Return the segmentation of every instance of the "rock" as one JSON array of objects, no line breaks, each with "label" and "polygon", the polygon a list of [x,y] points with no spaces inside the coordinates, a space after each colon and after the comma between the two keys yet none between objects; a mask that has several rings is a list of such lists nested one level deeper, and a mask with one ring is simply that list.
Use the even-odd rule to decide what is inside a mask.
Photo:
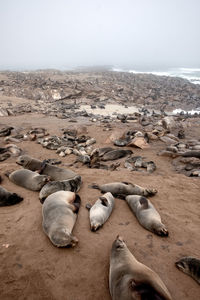
[{"label": "rock", "polygon": [[59,156],[64,157],[65,157],[65,152],[61,151],[59,154]]},{"label": "rock", "polygon": [[7,109],[0,108],[0,117],[8,116],[9,114],[7,110]]},{"label": "rock", "polygon": [[150,146],[146,141],[144,138],[145,137],[135,137],[128,145],[128,146],[141,148],[142,149],[149,148]]}]

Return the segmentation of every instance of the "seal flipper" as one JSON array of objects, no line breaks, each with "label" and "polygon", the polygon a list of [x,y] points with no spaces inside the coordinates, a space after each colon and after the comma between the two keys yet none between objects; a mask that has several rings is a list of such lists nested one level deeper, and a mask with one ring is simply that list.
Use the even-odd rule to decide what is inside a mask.
[{"label": "seal flipper", "polygon": [[167,298],[162,297],[152,286],[147,283],[137,283],[132,279],[130,282],[130,287],[132,291],[133,295],[133,299],[135,295],[136,294],[141,296],[141,300],[164,300]]},{"label": "seal flipper", "polygon": [[105,197],[101,196],[99,198],[101,201],[102,205],[108,207],[108,203],[109,204],[107,199]]},{"label": "seal flipper", "polygon": [[127,196],[126,194],[116,194],[112,193],[114,197],[118,198],[122,200],[125,200]]},{"label": "seal flipper", "polygon": [[87,203],[85,207],[87,210],[88,208],[88,212],[91,208],[93,206],[89,203]]},{"label": "seal flipper", "polygon": [[42,174],[48,162],[48,160],[43,160],[40,168],[37,172],[37,173]]},{"label": "seal flipper", "polygon": [[145,197],[141,197],[139,201],[143,209],[148,209],[149,208],[149,204],[147,199]]},{"label": "seal flipper", "polygon": [[123,184],[127,185],[131,184],[127,182],[122,182]]},{"label": "seal flipper", "polygon": [[75,208],[74,210],[74,214],[75,212],[77,214],[79,210],[81,204],[81,200],[80,196],[76,194],[76,196],[73,204]]},{"label": "seal flipper", "polygon": [[1,199],[0,201],[0,206],[9,206],[14,205],[22,201],[23,199],[23,198],[15,193],[11,194],[6,200],[6,198],[2,201]]},{"label": "seal flipper", "polygon": [[98,184],[94,183],[93,183],[87,187],[91,188],[100,190],[100,188]]}]

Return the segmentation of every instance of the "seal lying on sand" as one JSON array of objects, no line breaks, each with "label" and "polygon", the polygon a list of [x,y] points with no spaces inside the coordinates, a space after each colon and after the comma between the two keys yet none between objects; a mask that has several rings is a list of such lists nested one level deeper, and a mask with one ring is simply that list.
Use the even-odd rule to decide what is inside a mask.
[{"label": "seal lying on sand", "polygon": [[155,233],[160,236],[168,236],[168,231],[165,226],[166,225],[162,224],[160,215],[150,201],[146,198],[142,196],[134,195],[130,195],[126,197],[126,201],[131,209],[134,213],[139,222],[143,227],[152,232]]},{"label": "seal lying on sand", "polygon": [[23,166],[26,170],[27,169],[34,171],[39,171],[40,175],[41,174],[47,175],[51,177],[51,180],[57,181],[61,181],[65,180],[72,179],[78,176],[80,179],[81,181],[81,176],[80,176],[74,172],[68,169],[65,169],[54,166],[49,164],[44,161],[43,162],[37,159],[35,159],[27,155],[23,155],[19,157],[18,158],[16,162],[16,163]]},{"label": "seal lying on sand", "polygon": [[190,276],[200,284],[200,260],[196,258],[192,257],[183,257],[183,258],[176,262],[175,264],[178,269]]},{"label": "seal lying on sand", "polygon": [[39,194],[39,198],[41,203],[43,203],[46,197],[47,197],[53,193],[54,193],[61,190],[66,191],[76,192],[80,189],[81,181],[81,177],[79,176],[74,177],[76,178],[60,181],[51,181],[44,185]]},{"label": "seal lying on sand", "polygon": [[190,150],[192,151],[188,151],[182,154],[183,157],[193,157],[200,158],[200,151]]},{"label": "seal lying on sand", "polygon": [[15,193],[12,193],[8,191],[1,186],[0,187],[0,206],[8,206],[16,204],[22,201],[24,199]]},{"label": "seal lying on sand", "polygon": [[101,227],[106,222],[113,210],[115,201],[114,198],[110,192],[109,192],[98,198],[100,199],[98,199],[96,202],[90,209],[89,214],[91,229],[93,231],[95,231]]},{"label": "seal lying on sand", "polygon": [[117,150],[113,150],[105,153],[101,158],[102,161],[114,160],[124,157],[133,153],[132,150],[116,149]]},{"label": "seal lying on sand", "polygon": [[156,194],[158,190],[154,189],[147,189],[131,183],[125,182],[113,182],[115,183],[111,183],[100,185],[94,183],[89,186],[90,187],[95,189],[99,189],[102,193],[110,192],[113,196],[117,197],[122,198],[124,199],[126,195],[134,195],[151,196]]},{"label": "seal lying on sand", "polygon": [[42,208],[43,220],[43,229],[53,244],[58,247],[75,246],[78,241],[77,238],[72,235],[72,231],[76,221],[81,201],[79,196],[73,192],[67,191],[58,191],[48,196],[44,203]]},{"label": "seal lying on sand", "polygon": [[109,287],[112,300],[134,300],[138,299],[167,300],[172,300],[171,296],[167,288],[158,275],[152,270],[143,264],[136,260],[136,259],[129,250],[126,245],[122,238],[118,236],[113,243],[111,251],[110,260],[109,283]]},{"label": "seal lying on sand", "polygon": [[40,175],[36,172],[31,171],[26,169],[22,169],[14,171],[9,175],[10,182],[11,181],[17,185],[18,185],[33,191],[39,191],[50,179],[50,177],[46,175]]}]

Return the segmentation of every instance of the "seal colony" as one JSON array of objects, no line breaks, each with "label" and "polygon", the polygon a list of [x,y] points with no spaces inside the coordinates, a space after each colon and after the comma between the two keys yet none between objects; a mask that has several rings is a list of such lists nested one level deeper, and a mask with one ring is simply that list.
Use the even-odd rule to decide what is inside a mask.
[{"label": "seal colony", "polygon": [[[184,231],[184,218],[194,212],[194,192],[197,192],[197,178],[187,178],[188,182],[180,177],[180,185],[176,176],[172,178],[172,171],[167,168],[165,162],[170,162],[169,158],[155,156],[162,142],[167,145],[165,153],[186,162],[185,170],[193,176],[199,177],[199,159],[200,141],[184,140],[192,126],[198,126],[198,117],[194,120],[188,115],[184,115],[165,117],[166,111],[157,111],[163,104],[163,98],[167,108],[175,106],[180,95],[180,90],[184,89],[183,98],[187,94],[191,106],[199,104],[199,88],[190,85],[185,80],[182,85],[176,79],[176,84],[170,79],[161,79],[161,84],[157,85],[156,77],[151,77],[151,84],[143,74],[140,81],[146,86],[144,94],[136,92],[138,88],[138,79],[130,74],[115,74],[102,76],[97,73],[96,82],[90,75],[84,74],[83,84],[81,76],[74,80],[74,74],[69,74],[67,80],[59,73],[54,72],[54,78],[47,80],[43,72],[17,74],[9,74],[12,84],[6,80],[0,80],[0,93],[11,95],[17,91],[19,96],[26,97],[26,92],[36,100],[18,107],[9,102],[4,112],[0,107],[0,114],[7,111],[9,115],[9,127],[15,124],[10,130],[0,130],[2,143],[22,143],[22,148],[17,147],[13,144],[5,146],[1,145],[0,154],[0,162],[9,157],[8,163],[13,162],[13,157],[24,153],[39,154],[46,160],[29,159],[35,160],[36,170],[24,166],[24,170],[30,170],[40,178],[47,175],[54,181],[49,181],[40,189],[40,193],[27,192],[28,202],[25,197],[26,191],[8,182],[8,191],[21,191],[25,201],[23,205],[19,205],[14,208],[2,208],[2,215],[6,221],[1,223],[4,232],[0,235],[5,241],[1,249],[6,263],[2,263],[4,275],[1,282],[7,287],[6,292],[2,297],[12,297],[8,288],[17,293],[22,290],[26,293],[35,292],[37,298],[62,298],[66,296],[63,286],[68,281],[67,298],[95,298],[109,299],[104,287],[107,279],[105,272],[108,266],[108,245],[113,236],[123,231],[130,243],[130,249],[146,260],[146,264],[159,271],[175,299],[197,299],[198,296],[192,298],[195,288],[190,288],[189,283],[194,283],[171,264],[171,270],[168,266],[168,261],[177,259],[177,253],[194,255],[198,253],[195,248],[197,243],[195,233],[187,240],[191,229],[196,233],[193,221],[199,217],[194,216]],[[129,265],[121,255],[116,265],[125,265],[123,274],[119,272],[122,279],[121,293],[136,299],[165,299],[167,295],[161,296],[161,290],[167,291],[154,274],[150,277],[152,281],[144,282],[146,270],[139,262],[130,264],[133,278],[127,288],[124,272],[129,272]],[[25,249],[27,255],[22,255],[24,268],[20,270],[19,286],[15,287],[15,281],[9,284],[12,275],[8,269],[21,267],[20,263],[14,264],[12,259],[20,260],[22,248],[20,232],[23,231],[23,237],[30,241],[30,233],[37,220],[40,228],[40,216],[37,217],[35,208],[41,207],[45,211],[45,205],[47,215],[42,216],[44,221],[44,232],[47,236],[38,247],[37,242]],[[104,117],[83,111],[76,111],[81,103],[88,99],[91,105],[103,108],[111,101],[121,102],[122,107],[131,105],[131,101],[136,100],[140,107],[137,113],[118,114]],[[81,187],[81,177],[79,172],[89,185],[93,180],[104,195],[98,197],[95,191],[84,191],[85,185],[80,194],[84,201],[91,201],[93,205],[88,215],[96,205],[97,211],[94,215],[94,223],[90,228],[97,229],[103,226],[97,234],[90,233],[87,213],[83,210],[77,224],[77,209],[80,205],[76,193]],[[52,123],[48,123],[49,132],[38,127],[21,135],[15,125],[20,121],[12,114],[33,113],[33,110],[50,116]],[[96,122],[97,148],[93,151],[92,145],[96,139],[86,136],[80,136],[71,129],[71,122],[79,122],[85,117],[90,126]],[[130,207],[138,221],[144,228],[159,235],[167,236],[168,230],[161,220],[160,216],[164,210],[166,224],[171,234],[170,238],[164,240],[145,231],[136,225],[132,227],[133,217],[127,208],[128,198]],[[198,279],[197,262],[193,263],[194,256],[175,264]],[[70,163],[78,173],[62,167],[55,169],[47,159],[55,151],[62,163]],[[33,259],[35,271],[40,270],[36,277],[30,272],[26,274],[26,258],[34,252],[39,254]],[[105,133],[114,130],[119,131],[124,128],[127,133],[115,138],[112,147],[105,147],[109,138]],[[77,226],[80,245],[74,250],[65,251],[51,247],[49,240],[57,247],[66,247],[73,246],[78,242],[73,233],[74,226]],[[48,281],[46,286],[46,274],[55,281],[55,295],[50,295],[51,288]],[[60,127],[67,124],[67,120],[58,120],[69,118],[69,130],[64,130],[61,137],[56,135]],[[112,186],[113,195],[108,191],[99,188],[102,182]],[[150,201],[147,198],[156,194],[157,190],[146,187],[152,184],[159,189],[158,195]],[[115,208],[112,213],[113,206],[108,202],[107,192],[110,200],[119,197],[126,201],[115,199]],[[95,167],[110,170],[107,172],[89,169],[87,174],[84,166],[91,168]],[[168,98],[166,93],[170,93],[170,88],[162,89],[172,81],[172,96]],[[20,283],[27,276],[30,284],[25,288]],[[53,269],[53,275],[43,267],[47,262]],[[43,206],[33,201],[38,193]],[[108,160],[121,159],[110,166],[106,165]],[[76,167],[71,163],[73,155],[77,156]],[[93,129],[88,125],[84,134],[90,134]],[[170,199],[174,190],[174,200],[178,200],[175,206]],[[59,91],[57,99],[53,97],[55,87]],[[180,278],[184,278],[188,285],[183,287]],[[45,118],[36,117],[40,126]],[[73,87],[70,94],[65,91],[69,86]],[[140,106],[140,99],[144,99],[145,107]],[[12,248],[4,252],[7,247],[12,241]],[[39,238],[39,234],[35,228],[34,237]],[[151,102],[156,112],[149,110]],[[188,212],[183,213],[182,204],[186,210],[189,204]],[[48,295],[39,294],[46,289]],[[35,116],[27,122],[34,123]],[[140,186],[134,185],[134,177]],[[47,137],[52,129],[54,135]],[[59,210],[62,202],[65,209]],[[68,194],[62,198],[60,192]],[[12,255],[12,250],[16,251],[16,257]],[[139,273],[142,282],[137,281]],[[131,256],[126,252],[128,258],[132,261]],[[116,78],[121,78],[120,85]],[[47,206],[50,197],[51,205]],[[27,140],[32,142],[31,148]],[[177,284],[173,290],[173,282]],[[24,164],[22,155],[21,166]],[[131,148],[135,153],[133,158]],[[31,218],[34,214],[34,224]],[[13,231],[18,238],[13,237]],[[151,239],[152,244],[146,244]],[[95,273],[91,269],[94,265]],[[116,293],[112,297],[119,297]],[[53,202],[56,206],[52,209]],[[49,218],[48,212],[53,218]],[[30,221],[25,225],[29,217]],[[33,247],[32,253],[29,247]],[[170,130],[174,126],[175,130]]]}]

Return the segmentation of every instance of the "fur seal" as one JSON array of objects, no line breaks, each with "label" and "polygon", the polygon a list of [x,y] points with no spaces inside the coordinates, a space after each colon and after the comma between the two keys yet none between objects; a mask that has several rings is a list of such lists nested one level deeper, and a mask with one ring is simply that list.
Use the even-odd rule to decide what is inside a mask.
[{"label": "fur seal", "polygon": [[43,220],[43,229],[46,234],[54,245],[58,247],[75,246],[78,241],[77,238],[72,235],[72,231],[76,221],[80,205],[81,200],[79,196],[73,192],[67,191],[58,191],[48,196],[44,203],[42,208]]},{"label": "fur seal", "polygon": [[124,199],[126,195],[134,195],[151,196],[156,194],[157,192],[157,190],[152,188],[153,189],[148,189],[138,186],[138,185],[126,182],[113,182],[115,183],[111,183],[100,185],[94,183],[88,187],[90,187],[95,189],[99,189],[102,193],[111,192],[113,196]]},{"label": "fur seal", "polygon": [[105,153],[102,157],[101,160],[106,161],[110,160],[114,160],[124,157],[133,153],[132,150],[116,149]]},{"label": "fur seal", "polygon": [[132,300],[136,299],[151,300],[172,300],[171,296],[167,288],[159,276],[152,270],[143,264],[138,261],[129,250],[122,238],[118,236],[113,243],[111,251],[110,259],[109,282],[109,288],[112,300]]},{"label": "fur seal", "polygon": [[190,276],[200,284],[200,260],[196,258],[192,257],[184,257],[175,263],[175,264],[178,269]]},{"label": "fur seal", "polygon": [[23,156],[19,156],[16,162],[17,164],[21,165],[26,169],[28,169],[34,171],[38,171],[39,169],[39,173],[42,174],[47,175],[51,177],[51,180],[57,181],[61,181],[65,180],[72,179],[78,176],[80,179],[81,181],[81,176],[70,170],[57,167],[53,165],[46,163],[46,161],[43,161],[43,162],[37,159],[31,157],[27,155],[21,155]]},{"label": "fur seal", "polygon": [[141,225],[148,230],[160,236],[168,236],[168,231],[165,226],[166,225],[162,224],[160,215],[150,201],[146,198],[142,196],[134,195],[130,195],[126,197],[126,201],[138,220]]},{"label": "fur seal", "polygon": [[193,157],[200,158],[200,151],[190,150],[192,151],[188,151],[182,154],[183,157]]},{"label": "fur seal", "polygon": [[40,191],[39,196],[40,202],[43,203],[46,197],[47,197],[53,193],[54,193],[61,190],[66,191],[76,192],[80,189],[81,181],[81,177],[79,176],[74,177],[76,178],[60,181],[51,181],[44,185]]},{"label": "fur seal", "polygon": [[4,188],[1,185],[0,187],[0,206],[8,206],[16,204],[22,201],[23,199],[23,198],[15,193],[12,193],[8,191]]},{"label": "fur seal", "polygon": [[46,175],[41,175],[36,172],[31,171],[26,169],[22,169],[14,171],[10,174],[9,175],[9,180],[18,185],[33,191],[39,191],[50,179],[50,177]]},{"label": "fur seal", "polygon": [[107,193],[101,196],[90,209],[89,214],[91,230],[94,231],[95,231],[101,227],[107,220],[111,214],[114,207],[115,202],[114,198],[110,192],[107,192]]}]

